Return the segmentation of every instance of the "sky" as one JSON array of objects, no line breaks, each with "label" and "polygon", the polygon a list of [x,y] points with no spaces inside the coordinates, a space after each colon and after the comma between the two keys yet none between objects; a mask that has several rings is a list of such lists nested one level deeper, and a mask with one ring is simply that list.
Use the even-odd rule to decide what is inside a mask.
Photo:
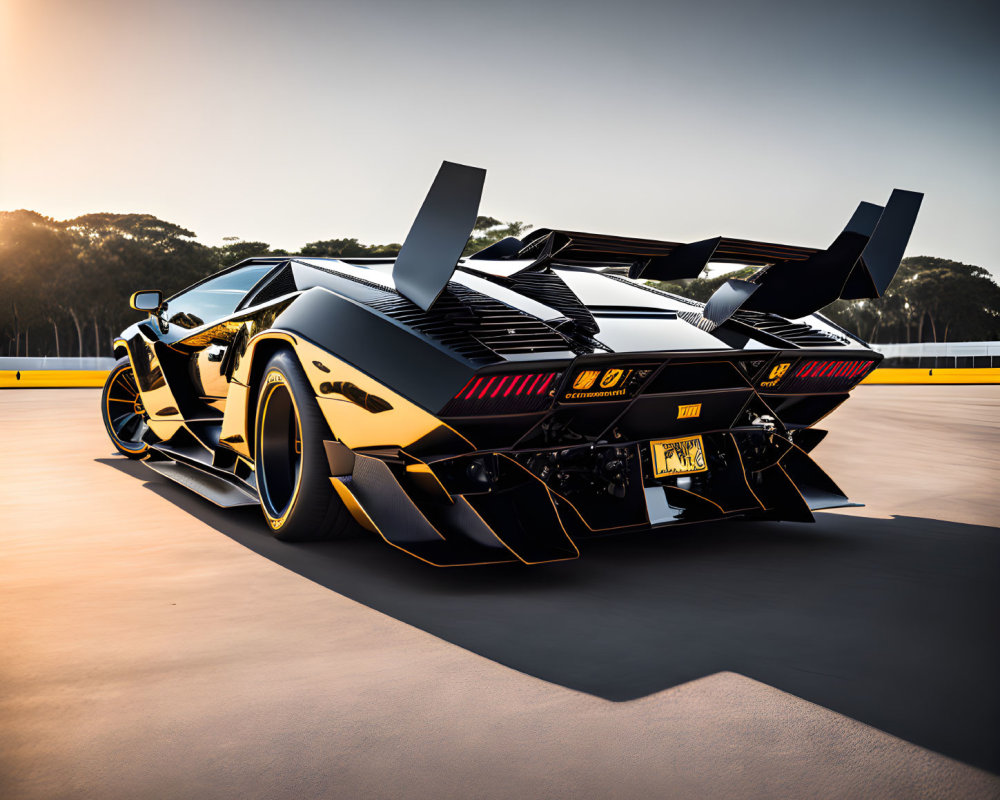
[{"label": "sky", "polygon": [[375,0],[337,2],[233,0],[0,0],[0,210],[27,208],[60,219],[96,211],[151,213],[192,230],[208,245],[231,235],[293,250],[316,239],[356,237],[365,242],[402,241],[442,159],[488,169],[481,213],[548,227],[684,241],[722,235],[819,247],[831,243],[861,199],[883,203],[894,186],[927,194],[907,254],[941,256],[1000,270],[1000,14],[985,3],[735,1],[668,2]]}]

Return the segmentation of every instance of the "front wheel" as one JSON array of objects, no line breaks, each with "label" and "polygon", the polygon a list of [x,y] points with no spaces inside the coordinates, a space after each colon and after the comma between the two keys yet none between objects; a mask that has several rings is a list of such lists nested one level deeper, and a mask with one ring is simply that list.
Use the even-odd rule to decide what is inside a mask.
[{"label": "front wheel", "polygon": [[281,351],[272,356],[265,367],[258,394],[255,429],[255,466],[257,486],[264,515],[275,537],[288,542],[344,537],[352,532],[350,515],[332,486],[323,442],[330,434],[308,382],[294,356],[289,351]]},{"label": "front wheel", "polygon": [[102,416],[107,432],[118,452],[132,459],[141,459],[147,452],[150,446],[141,439],[147,428],[145,411],[133,371],[128,357],[124,357],[117,362],[108,377],[102,395]]}]

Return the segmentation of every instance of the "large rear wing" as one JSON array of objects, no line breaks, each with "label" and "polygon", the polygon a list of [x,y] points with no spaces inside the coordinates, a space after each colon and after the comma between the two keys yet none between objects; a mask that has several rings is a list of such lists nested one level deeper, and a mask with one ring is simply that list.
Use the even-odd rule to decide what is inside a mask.
[{"label": "large rear wing", "polygon": [[698,277],[709,262],[739,264],[763,267],[748,280],[729,280],[709,300],[703,316],[717,326],[740,308],[773,313],[792,318],[808,315],[838,299],[878,298],[884,293],[899,266],[919,210],[923,194],[895,189],[884,207],[862,201],[841,234],[825,249],[721,237],[690,243],[671,242],[549,229],[536,230],[522,241],[508,239],[470,258],[532,259],[523,271],[539,271],[553,264],[625,270],[632,279],[675,280]]},{"label": "large rear wing", "polygon": [[[633,279],[674,280],[698,277],[709,262],[753,265],[763,268],[747,280],[729,280],[710,298],[703,315],[713,325],[721,324],[740,308],[775,313],[794,319],[814,312],[837,299],[877,298],[883,294],[897,270],[916,218],[923,195],[895,189],[885,207],[862,202],[842,232],[826,250],[724,237],[684,243],[548,229],[535,230],[522,240],[507,238],[471,256],[470,260],[529,261],[516,274],[546,271],[551,264],[591,267],[626,272]],[[448,284],[476,220],[486,171],[444,161],[392,268],[397,290],[425,310],[430,308]]]},{"label": "large rear wing", "polygon": [[520,248],[506,258],[534,259],[533,267],[540,266],[541,262],[583,266],[628,267],[629,277],[653,280],[674,280],[697,277],[709,261],[762,266],[780,260],[805,261],[816,249],[724,237],[720,237],[692,243],[683,243],[539,228],[523,240]]}]

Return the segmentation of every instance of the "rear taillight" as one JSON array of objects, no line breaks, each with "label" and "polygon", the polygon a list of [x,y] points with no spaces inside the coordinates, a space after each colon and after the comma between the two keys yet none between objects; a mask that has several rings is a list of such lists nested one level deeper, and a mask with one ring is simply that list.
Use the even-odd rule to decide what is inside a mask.
[{"label": "rear taillight", "polygon": [[525,413],[544,409],[551,404],[553,391],[561,379],[561,373],[554,371],[540,371],[475,376],[451,399],[441,412],[442,416],[458,416]]},{"label": "rear taillight", "polygon": [[818,392],[843,391],[849,389],[865,377],[877,365],[874,360],[855,359],[837,360],[818,359],[814,360],[805,359],[799,362],[778,385],[778,389],[781,393],[796,392]]}]

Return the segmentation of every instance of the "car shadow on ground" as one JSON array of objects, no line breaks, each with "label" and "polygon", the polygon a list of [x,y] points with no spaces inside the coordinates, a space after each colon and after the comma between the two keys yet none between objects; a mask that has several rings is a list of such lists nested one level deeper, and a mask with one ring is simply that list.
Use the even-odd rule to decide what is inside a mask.
[{"label": "car shadow on ground", "polygon": [[431,568],[370,536],[338,542],[287,544],[272,539],[258,509],[223,510],[124,458],[99,461],[143,480],[152,491],[256,553],[316,583],[449,642],[537,678],[614,701],[632,700],[723,670],[739,673],[967,763],[1000,773],[1000,529],[904,516],[886,519],[820,514],[816,524],[766,523],[706,524],[583,541],[580,560],[532,567],[516,565],[446,569]]}]

